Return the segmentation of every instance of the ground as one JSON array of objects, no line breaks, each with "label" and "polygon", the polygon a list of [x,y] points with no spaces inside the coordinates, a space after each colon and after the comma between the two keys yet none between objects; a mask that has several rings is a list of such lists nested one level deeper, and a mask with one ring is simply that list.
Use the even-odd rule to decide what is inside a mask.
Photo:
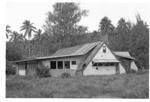
[{"label": "ground", "polygon": [[129,74],[116,75],[106,76],[93,76],[83,77],[63,78],[53,78],[49,77],[45,78],[35,78],[27,77],[11,76],[7,76],[6,81],[6,97],[9,98],[13,98],[11,97],[18,98],[37,98],[35,97],[42,98],[91,98],[148,98],[149,96],[149,75],[147,71],[145,72],[141,72]]}]

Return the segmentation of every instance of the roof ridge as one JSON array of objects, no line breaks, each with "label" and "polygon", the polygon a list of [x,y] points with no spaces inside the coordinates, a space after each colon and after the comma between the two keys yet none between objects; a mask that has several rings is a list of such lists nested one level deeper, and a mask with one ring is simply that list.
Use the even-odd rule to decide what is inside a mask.
[{"label": "roof ridge", "polygon": [[[86,43],[73,46],[61,48],[57,50],[54,54],[58,51],[61,50],[72,48],[85,45],[88,44],[97,43],[101,41],[97,41],[95,42],[90,42]],[[53,54],[52,53],[52,55],[53,55]]]}]

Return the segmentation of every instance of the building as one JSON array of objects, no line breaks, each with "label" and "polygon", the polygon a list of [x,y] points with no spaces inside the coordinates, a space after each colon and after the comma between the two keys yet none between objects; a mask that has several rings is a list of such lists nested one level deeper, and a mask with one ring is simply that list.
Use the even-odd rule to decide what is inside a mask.
[{"label": "building", "polygon": [[87,43],[85,44],[72,47],[60,49],[53,54],[54,55],[43,57],[39,57],[32,59],[16,61],[14,63],[17,70],[17,74],[20,75],[35,75],[36,73],[36,68],[38,68],[41,64],[48,68],[50,68],[50,74],[55,77],[57,77],[61,76],[64,72],[68,73],[72,76],[78,76],[97,75],[108,75],[126,73],[131,71],[129,70],[133,70],[137,71],[138,69],[134,61],[134,58],[130,56],[129,52],[118,52],[112,51],[105,43],[98,41],[100,42]]}]

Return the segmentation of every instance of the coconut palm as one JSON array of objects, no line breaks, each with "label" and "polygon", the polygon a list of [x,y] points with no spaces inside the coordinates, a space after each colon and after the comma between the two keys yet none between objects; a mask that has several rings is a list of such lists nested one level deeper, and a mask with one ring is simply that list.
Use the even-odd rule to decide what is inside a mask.
[{"label": "coconut palm", "polygon": [[42,44],[41,46],[42,42],[42,31],[43,30],[39,29],[38,30],[34,36],[33,41],[36,42],[36,45],[38,49],[37,53],[38,51],[38,55],[41,55],[42,51]]},{"label": "coconut palm", "polygon": [[34,37],[34,40],[41,40],[41,38],[42,30],[40,29],[39,28]]},{"label": "coconut palm", "polygon": [[24,38],[23,34],[19,34],[18,39],[19,41],[23,41],[24,39]]},{"label": "coconut palm", "polygon": [[[26,20],[22,23],[24,24],[21,26],[21,31],[25,31],[24,36],[26,44],[26,48],[27,46],[29,50],[27,51],[29,51],[28,53],[28,55],[25,51],[26,55],[31,56],[31,48],[30,39],[32,36],[32,32],[36,32],[36,27],[33,26],[34,23],[32,23],[28,20]],[[27,44],[26,37],[28,37],[29,41],[29,45]]]},{"label": "coconut palm", "polygon": [[8,40],[9,34],[13,31],[10,30],[10,26],[8,25],[6,25],[6,37]]},{"label": "coconut palm", "polygon": [[37,32],[35,31],[36,29],[37,28],[32,25],[35,23],[31,23],[29,20],[25,20],[23,23],[23,25],[21,27],[21,31],[25,31],[24,36],[24,38],[28,37],[30,39],[32,35],[32,32]]},{"label": "coconut palm", "polygon": [[19,33],[17,31],[13,31],[11,35],[9,36],[11,36],[10,41],[14,41],[14,42],[18,41]]}]

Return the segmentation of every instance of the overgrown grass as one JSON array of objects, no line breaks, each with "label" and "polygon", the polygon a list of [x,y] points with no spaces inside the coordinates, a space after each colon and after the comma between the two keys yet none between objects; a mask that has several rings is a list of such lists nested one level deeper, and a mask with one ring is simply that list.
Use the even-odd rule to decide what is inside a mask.
[{"label": "overgrown grass", "polygon": [[6,82],[6,97],[15,97],[20,98],[24,97],[31,98],[29,97],[34,98],[38,97],[43,98],[148,98],[149,96],[149,88],[148,81],[149,76],[148,72],[143,72],[145,73],[124,74],[120,75],[102,76],[91,76],[83,77],[63,78],[56,78],[50,77],[46,78],[26,77],[12,76],[8,76]]}]

